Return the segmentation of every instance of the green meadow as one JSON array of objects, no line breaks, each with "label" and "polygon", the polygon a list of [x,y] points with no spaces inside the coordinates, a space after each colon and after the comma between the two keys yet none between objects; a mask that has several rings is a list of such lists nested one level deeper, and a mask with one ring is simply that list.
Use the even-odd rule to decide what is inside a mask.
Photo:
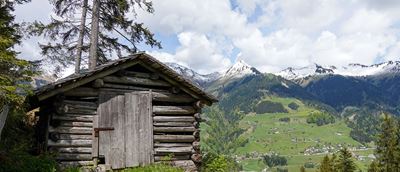
[{"label": "green meadow", "polygon": [[[317,168],[321,159],[327,154],[326,148],[329,148],[329,152],[334,152],[345,146],[349,148],[354,148],[352,151],[355,155],[366,156],[374,152],[370,149],[368,150],[360,149],[363,145],[354,140],[349,136],[350,130],[342,120],[336,119],[335,123],[321,126],[314,124],[309,124],[305,121],[311,112],[319,110],[304,105],[301,101],[292,98],[266,97],[265,100],[282,103],[289,113],[276,113],[254,114],[249,114],[241,120],[240,126],[247,131],[241,137],[246,137],[249,141],[246,145],[237,149],[236,154],[239,158],[239,161],[245,171],[260,171],[268,167],[261,161],[261,156],[267,153],[276,153],[287,158],[288,165],[280,168],[286,168],[290,171],[299,171],[300,167],[307,163],[314,165],[314,168],[306,168],[306,171],[315,171]],[[364,171],[370,161],[369,157],[356,161],[359,168]],[[294,102],[300,106],[296,111],[288,108],[288,104]],[[281,118],[289,118],[289,122],[282,122]],[[269,170],[276,171],[276,167]],[[310,150],[316,150],[312,153]]]}]

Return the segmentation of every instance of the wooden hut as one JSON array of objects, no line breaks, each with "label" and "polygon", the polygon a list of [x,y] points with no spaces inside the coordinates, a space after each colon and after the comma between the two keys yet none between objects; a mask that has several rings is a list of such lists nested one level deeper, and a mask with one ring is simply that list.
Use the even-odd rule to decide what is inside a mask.
[{"label": "wooden hut", "polygon": [[195,171],[201,162],[201,156],[199,146],[199,127],[201,108],[205,105],[210,105],[218,99],[206,93],[200,88],[148,54],[138,53],[125,58],[116,60],[97,67],[93,70],[84,72],[78,75],[73,75],[40,88],[35,93],[32,108],[41,107],[37,115],[39,119],[37,126],[37,138],[39,150],[55,152],[57,160],[64,166],[76,165],[81,166],[95,164],[103,164],[110,169],[118,169],[148,164],[167,160],[174,165],[179,166],[191,171]]}]

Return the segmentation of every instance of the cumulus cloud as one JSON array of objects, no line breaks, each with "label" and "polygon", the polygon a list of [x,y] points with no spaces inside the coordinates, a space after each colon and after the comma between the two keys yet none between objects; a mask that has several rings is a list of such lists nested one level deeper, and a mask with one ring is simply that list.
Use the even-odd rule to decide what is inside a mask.
[{"label": "cumulus cloud", "polygon": [[[344,65],[350,63],[359,63],[370,64],[385,60],[399,60],[400,46],[399,32],[400,14],[400,5],[398,0],[385,0],[381,1],[369,0],[316,0],[311,3],[307,0],[254,0],[250,1],[246,0],[171,0],[167,1],[159,0],[153,0],[155,13],[151,14],[138,10],[137,20],[146,24],[154,32],[158,34],[176,38],[176,44],[168,47],[176,47],[171,50],[158,50],[148,49],[147,51],[162,61],[178,63],[193,68],[202,73],[218,71],[226,68],[239,58],[265,72],[275,72],[290,66],[298,67],[318,63],[324,65]],[[27,51],[34,53],[34,47],[26,46]],[[49,15],[49,12],[41,11],[42,15]]]}]

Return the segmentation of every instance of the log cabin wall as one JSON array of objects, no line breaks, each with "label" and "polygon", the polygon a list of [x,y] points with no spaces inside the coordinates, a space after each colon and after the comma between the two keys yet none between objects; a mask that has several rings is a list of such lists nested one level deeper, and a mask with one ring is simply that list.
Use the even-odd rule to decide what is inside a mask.
[{"label": "log cabin wall", "polygon": [[199,126],[201,109],[200,100],[194,98],[180,89],[178,85],[173,85],[161,78],[157,73],[152,72],[139,65],[137,65],[104,77],[66,92],[61,96],[54,98],[54,109],[50,113],[48,132],[47,150],[58,152],[57,159],[64,165],[88,165],[92,163],[92,148],[95,142],[92,140],[93,126],[93,120],[96,114],[96,110],[98,106],[98,99],[100,91],[112,92],[116,94],[121,94],[138,91],[152,91],[154,155],[154,162],[169,161],[174,165],[182,167],[189,170],[196,170],[196,166],[200,165],[201,161],[200,147],[199,143],[200,139]]}]

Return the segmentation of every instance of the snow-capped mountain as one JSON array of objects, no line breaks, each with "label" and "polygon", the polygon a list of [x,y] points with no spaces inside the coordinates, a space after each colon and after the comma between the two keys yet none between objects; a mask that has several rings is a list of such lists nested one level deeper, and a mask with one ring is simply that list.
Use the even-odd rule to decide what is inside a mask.
[{"label": "snow-capped mountain", "polygon": [[283,70],[277,73],[276,74],[290,80],[303,78],[308,76],[319,75],[334,74],[346,76],[365,76],[385,74],[392,73],[400,73],[400,61],[389,61],[387,62],[371,65],[353,64],[349,64],[345,66],[340,67],[332,66],[324,66],[316,64],[310,66],[299,68],[294,68],[290,67]]},{"label": "snow-capped mountain", "polygon": [[221,75],[219,72],[216,72],[209,74],[204,75],[200,74],[189,68],[178,64],[176,63],[166,63],[168,66],[178,73],[193,81],[199,85],[201,86],[207,83],[217,80]]},{"label": "snow-capped mountain", "polygon": [[236,78],[240,78],[247,75],[255,74],[259,74],[262,72],[260,72],[255,68],[249,65],[242,60],[238,60],[235,64],[228,69],[221,77],[222,78],[231,79]]},{"label": "snow-capped mountain", "polygon": [[191,69],[181,65],[174,63],[166,63],[167,65],[180,74],[195,82],[201,86],[205,86],[204,85],[218,80],[225,81],[238,78],[253,74],[262,74],[257,69],[249,65],[242,60],[239,60],[226,71],[222,73],[216,72],[204,75],[198,73]]}]

